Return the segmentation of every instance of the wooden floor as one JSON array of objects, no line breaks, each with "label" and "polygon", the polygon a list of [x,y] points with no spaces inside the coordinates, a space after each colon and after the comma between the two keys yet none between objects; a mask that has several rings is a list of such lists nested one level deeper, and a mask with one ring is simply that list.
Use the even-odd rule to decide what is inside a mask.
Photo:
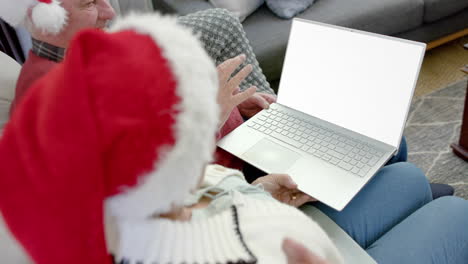
[{"label": "wooden floor", "polygon": [[463,48],[463,44],[468,43],[468,36],[465,36],[428,51],[426,53],[415,93],[415,96],[421,96],[442,88],[446,87],[450,84],[458,81],[466,77],[466,74],[462,73],[459,69],[466,64],[468,64],[468,50]]}]

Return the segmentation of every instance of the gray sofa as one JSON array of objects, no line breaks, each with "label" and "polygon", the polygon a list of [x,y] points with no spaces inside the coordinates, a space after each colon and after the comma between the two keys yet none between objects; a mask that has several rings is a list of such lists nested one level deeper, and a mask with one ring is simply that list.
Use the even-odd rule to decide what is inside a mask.
[{"label": "gray sofa", "polygon": [[[311,7],[297,17],[388,35],[395,36],[427,43],[448,35],[468,28],[468,0],[318,0]],[[256,11],[243,22],[245,30],[262,68],[269,81],[275,86],[279,80],[281,72],[291,21],[278,18],[264,5]],[[164,12],[181,14],[182,15],[213,7],[207,0],[152,0],[153,7]]]}]

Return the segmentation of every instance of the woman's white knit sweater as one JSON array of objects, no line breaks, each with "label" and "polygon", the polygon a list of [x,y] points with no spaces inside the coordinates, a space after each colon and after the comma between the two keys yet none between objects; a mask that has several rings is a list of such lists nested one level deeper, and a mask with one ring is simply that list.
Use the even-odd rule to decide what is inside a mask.
[{"label": "woman's white knit sweater", "polygon": [[[209,185],[216,185],[215,189],[221,192],[210,204],[207,208],[194,211],[191,221],[186,222],[174,221],[166,219],[150,219],[137,222],[118,222],[119,232],[119,245],[115,252],[115,262],[149,264],[164,263],[286,263],[286,258],[281,248],[282,241],[286,236],[303,244],[315,253],[332,263],[343,263],[339,253],[323,230],[313,221],[294,207],[278,202],[259,188],[248,185],[238,171],[223,168],[218,166],[207,168],[205,182]],[[200,194],[206,194],[206,190]]]}]

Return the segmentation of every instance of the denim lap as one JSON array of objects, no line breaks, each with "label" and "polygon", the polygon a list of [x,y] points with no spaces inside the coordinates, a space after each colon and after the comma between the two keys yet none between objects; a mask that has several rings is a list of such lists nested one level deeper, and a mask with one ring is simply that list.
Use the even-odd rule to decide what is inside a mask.
[{"label": "denim lap", "polygon": [[442,197],[426,205],[400,223],[370,246],[367,251],[378,263],[383,264],[387,263],[412,264],[457,264],[468,263],[468,232],[467,228],[468,218],[468,201],[457,197]]},{"label": "denim lap", "polygon": [[399,223],[414,212],[432,200],[432,196],[429,184],[425,176],[421,170],[410,163],[404,162],[399,162],[383,167],[373,178],[341,212],[339,212],[328,206],[322,203],[316,203],[315,206],[327,215],[334,221],[358,243],[362,248],[366,248]]}]

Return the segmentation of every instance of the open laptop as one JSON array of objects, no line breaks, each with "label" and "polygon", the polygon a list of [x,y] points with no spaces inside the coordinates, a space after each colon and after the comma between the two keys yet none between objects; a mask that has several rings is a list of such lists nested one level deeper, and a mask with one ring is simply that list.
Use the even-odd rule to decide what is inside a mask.
[{"label": "open laptop", "polygon": [[294,19],[292,25],[278,93],[277,103],[272,104],[268,110],[263,110],[218,142],[218,146],[268,173],[288,173],[298,185],[299,189],[335,209],[342,210],[359,191],[398,150],[412,97],[416,85],[425,50],[425,44],[356,30],[299,19]]}]

